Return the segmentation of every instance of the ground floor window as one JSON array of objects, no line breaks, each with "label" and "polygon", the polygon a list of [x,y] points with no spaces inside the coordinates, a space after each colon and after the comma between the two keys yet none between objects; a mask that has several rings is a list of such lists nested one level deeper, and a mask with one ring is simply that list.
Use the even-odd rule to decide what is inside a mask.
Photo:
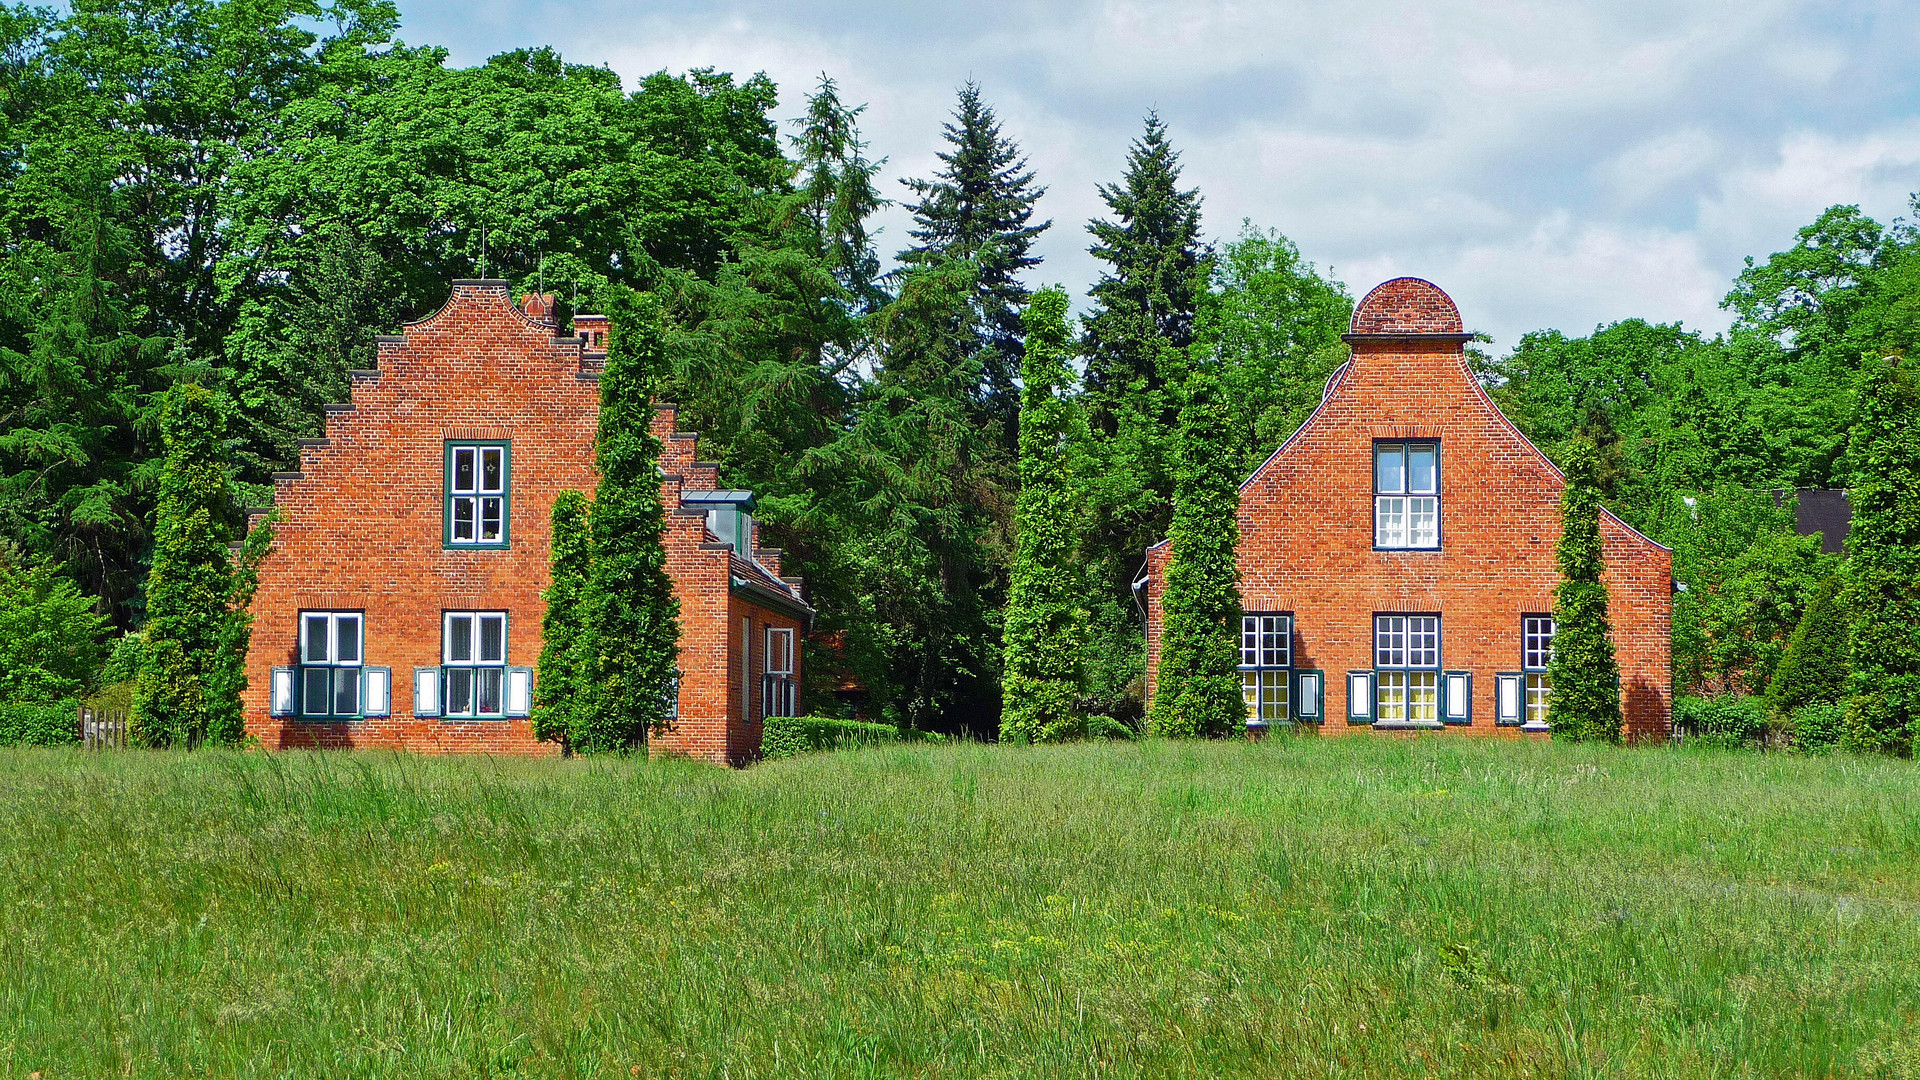
[{"label": "ground floor window", "polygon": [[1552,615],[1528,615],[1522,621],[1524,704],[1524,724],[1530,727],[1546,727],[1551,693],[1551,677],[1549,673],[1552,657],[1552,645],[1557,624]]},{"label": "ground floor window", "polygon": [[1256,613],[1243,616],[1240,663],[1239,667],[1248,724],[1269,725],[1289,722],[1293,719],[1292,684],[1292,616],[1284,613]]},{"label": "ground floor window", "polygon": [[1378,615],[1375,619],[1374,721],[1389,724],[1440,724],[1440,618],[1434,615]]},{"label": "ground floor window", "polygon": [[300,663],[294,683],[298,698],[297,715],[309,718],[356,718],[362,715],[362,669],[364,662],[364,616],[361,612],[309,611],[300,614]]},{"label": "ground floor window", "polygon": [[442,666],[446,717],[497,718],[505,715],[505,698],[507,642],[507,616],[505,612],[450,611],[444,614],[443,661]]},{"label": "ground floor window", "polygon": [[797,715],[798,685],[795,675],[795,631],[791,628],[767,627],[766,632],[762,709],[762,717],[789,717]]}]

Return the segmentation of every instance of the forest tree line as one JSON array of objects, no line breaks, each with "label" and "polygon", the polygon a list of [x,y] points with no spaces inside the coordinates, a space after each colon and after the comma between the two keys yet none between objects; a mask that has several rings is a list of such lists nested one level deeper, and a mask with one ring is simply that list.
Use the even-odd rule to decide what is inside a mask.
[{"label": "forest tree line", "polygon": [[[960,87],[934,174],[888,185],[851,104],[824,75],[789,119],[771,80],[703,70],[649,75],[629,91],[616,74],[531,47],[458,68],[442,48],[401,43],[395,6],[382,0],[81,0],[62,12],[20,7],[0,11],[0,274],[0,619],[32,622],[0,645],[0,696],[69,697],[116,678],[105,643],[148,622],[168,390],[205,386],[220,409],[232,492],[216,523],[233,539],[334,402],[348,400],[348,370],[374,366],[374,337],[440,306],[454,277],[494,276],[557,295],[561,322],[637,290],[656,297],[667,365],[658,397],[676,401],[727,485],[756,491],[765,537],[805,579],[821,620],[804,665],[814,703],[847,677],[867,687],[874,715],[905,727],[997,733],[1022,464],[1021,391],[1030,343],[1055,400],[1045,419],[1062,496],[1048,550],[1071,553],[1054,587],[1083,597],[1073,710],[1134,730],[1144,722],[1142,616],[1131,590],[1147,548],[1173,526],[1183,388],[1198,369],[1217,387],[1219,457],[1240,480],[1305,419],[1345,352],[1353,294],[1276,230],[1244,222],[1211,240],[1169,131],[1152,113],[1099,193],[1108,211],[1091,223],[1052,223],[1040,209],[1045,188],[977,85]],[[1545,330],[1474,364],[1502,409],[1555,460],[1590,445],[1604,504],[1676,552],[1675,677],[1682,689],[1762,693],[1836,562],[1794,531],[1777,489],[1851,486],[1849,441],[1870,367],[1920,334],[1920,233],[1837,206],[1731,282],[1726,334],[1628,319],[1577,338]],[[1034,298],[1046,275],[1033,242],[1055,228],[1082,229],[1103,270],[1076,319],[1065,296]],[[895,200],[912,214],[903,248],[883,253],[873,216]]]}]

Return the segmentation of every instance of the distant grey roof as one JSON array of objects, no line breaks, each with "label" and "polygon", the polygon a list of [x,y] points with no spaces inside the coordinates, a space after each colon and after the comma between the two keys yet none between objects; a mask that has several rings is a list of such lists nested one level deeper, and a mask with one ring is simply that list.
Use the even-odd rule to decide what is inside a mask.
[{"label": "distant grey roof", "polygon": [[745,490],[682,490],[681,499],[683,505],[717,506],[745,504],[751,505],[754,501],[753,492]]},{"label": "distant grey roof", "polygon": [[1822,534],[1822,552],[1837,554],[1843,552],[1845,540],[1850,529],[1851,508],[1844,489],[1802,489],[1797,492],[1795,511],[1795,532],[1801,535]]}]

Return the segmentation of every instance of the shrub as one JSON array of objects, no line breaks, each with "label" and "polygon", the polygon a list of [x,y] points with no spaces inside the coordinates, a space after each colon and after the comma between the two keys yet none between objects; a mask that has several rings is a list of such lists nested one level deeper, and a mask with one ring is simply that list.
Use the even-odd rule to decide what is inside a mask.
[{"label": "shrub", "polygon": [[49,704],[18,702],[0,703],[0,746],[32,745],[37,746],[67,745],[78,742],[78,700],[68,699]]},{"label": "shrub", "polygon": [[891,725],[817,716],[813,717],[767,717],[763,725],[762,756],[767,760],[791,758],[805,753],[845,749],[891,742],[944,742],[946,737],[938,734],[899,728]]},{"label": "shrub", "polygon": [[1820,585],[1789,640],[1786,651],[1768,687],[1768,697],[1775,709],[1789,716],[1806,705],[1842,702],[1849,671],[1849,630],[1846,615],[1838,599],[1840,579],[1832,575]]},{"label": "shrub", "polygon": [[1859,414],[1849,433],[1848,459],[1854,467],[1848,491],[1853,517],[1848,537],[1842,603],[1852,621],[1848,724],[1844,741],[1849,749],[1911,755],[1920,719],[1920,637],[1913,632],[1920,623],[1920,378],[1913,361],[1887,360],[1866,365],[1859,395]]},{"label": "shrub", "polygon": [[1719,695],[1708,697],[1681,695],[1675,701],[1673,713],[1675,731],[1684,737],[1710,745],[1728,748],[1759,747],[1766,741],[1771,713],[1762,699],[1743,695]]},{"label": "shrub", "polygon": [[90,682],[100,661],[103,620],[93,612],[93,600],[50,566],[30,563],[17,551],[0,547],[0,701],[42,702],[74,696]]},{"label": "shrub", "polygon": [[1839,746],[1845,733],[1846,713],[1844,704],[1836,702],[1822,702],[1801,707],[1792,713],[1791,726],[1792,747],[1797,752],[1815,754],[1830,752]]}]

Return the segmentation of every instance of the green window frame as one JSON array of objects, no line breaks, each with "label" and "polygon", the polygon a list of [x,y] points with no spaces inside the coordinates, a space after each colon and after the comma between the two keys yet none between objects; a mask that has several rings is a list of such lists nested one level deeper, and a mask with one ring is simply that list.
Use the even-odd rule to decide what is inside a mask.
[{"label": "green window frame", "polygon": [[508,715],[508,612],[496,611],[443,611],[443,656],[441,669],[440,714],[449,719],[482,720],[505,719]]},{"label": "green window frame", "polygon": [[1290,613],[1272,612],[1254,612],[1243,615],[1239,670],[1248,728],[1259,728],[1291,723],[1294,718],[1294,695],[1292,659],[1292,617]]},{"label": "green window frame", "polygon": [[299,614],[299,664],[293,674],[294,715],[305,720],[360,719],[363,715],[363,669],[365,665],[365,616],[363,611],[302,610]]},{"label": "green window frame", "polygon": [[443,548],[467,550],[505,549],[510,543],[511,491],[511,442],[503,440],[449,440],[444,443],[443,498]]}]

